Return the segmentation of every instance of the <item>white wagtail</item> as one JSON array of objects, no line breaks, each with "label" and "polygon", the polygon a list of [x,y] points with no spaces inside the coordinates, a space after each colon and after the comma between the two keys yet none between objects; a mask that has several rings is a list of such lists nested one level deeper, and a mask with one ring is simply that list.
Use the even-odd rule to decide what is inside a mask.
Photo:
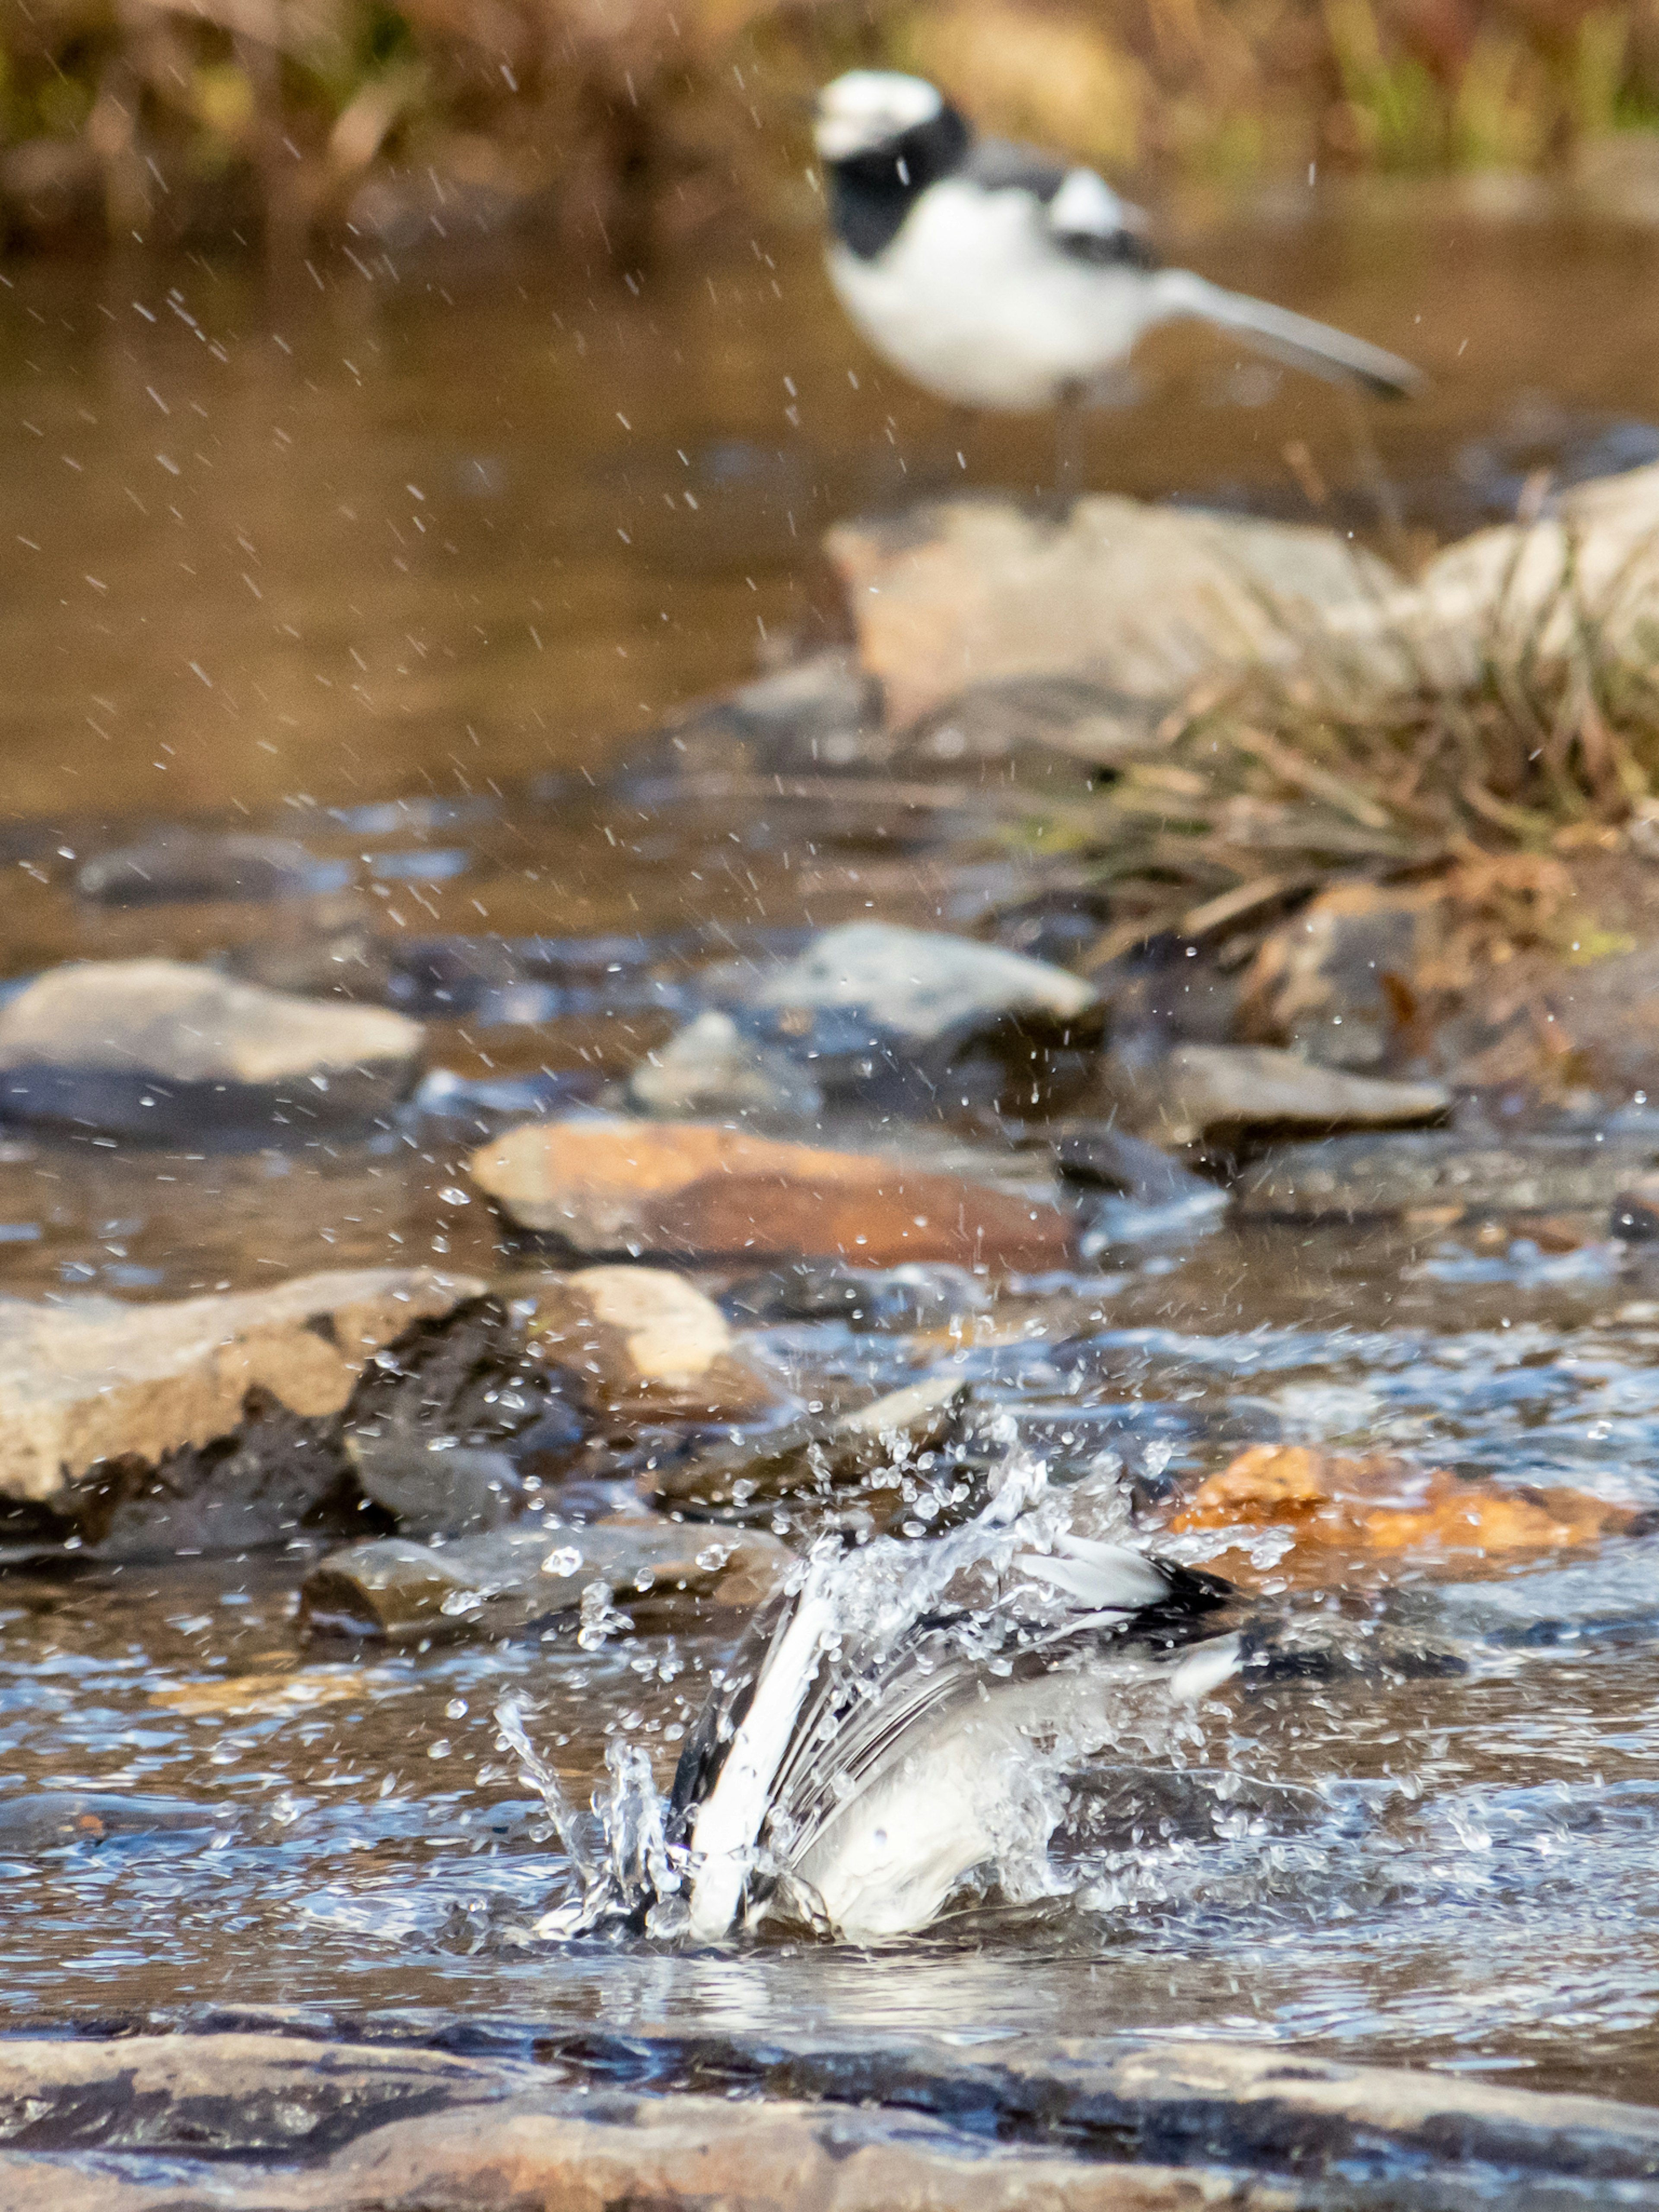
[{"label": "white wagtail", "polygon": [[677,1771],[669,1826],[690,1865],[689,1935],[714,1941],[779,1905],[854,1941],[899,1936],[927,1926],[972,1870],[1042,1855],[1059,1814],[1055,1779],[1113,1737],[1115,1692],[1152,1680],[1186,1700],[1219,1685],[1241,1662],[1241,1644],[1224,1610],[1240,1595],[1221,1579],[1070,1531],[1070,1507],[1046,1486],[1042,1469],[1012,1465],[988,1509],[961,1529],[925,1544],[881,1537],[850,1550],[823,1539],[782,1595],[758,1616],[690,1735]]},{"label": "white wagtail", "polygon": [[1197,319],[1242,337],[1253,349],[1324,378],[1395,397],[1414,392],[1424,380],[1413,366],[1376,346],[1273,305],[1229,291],[1188,270],[1160,267],[1147,241],[1145,217],[1094,172],[1021,146],[981,137],[931,82],[900,73],[854,70],[833,82],[818,96],[815,142],[826,173],[831,228],[829,273],[846,311],[872,345],[921,386],[958,405],[1008,411],[1066,408],[1109,394],[1113,379],[1149,327],[1176,319]]}]

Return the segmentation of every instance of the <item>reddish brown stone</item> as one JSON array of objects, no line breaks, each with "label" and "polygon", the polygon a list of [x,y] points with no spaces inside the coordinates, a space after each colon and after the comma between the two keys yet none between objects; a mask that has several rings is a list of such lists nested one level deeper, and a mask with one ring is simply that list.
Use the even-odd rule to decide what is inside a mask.
[{"label": "reddish brown stone", "polygon": [[[1170,1525],[1173,1533],[1282,1528],[1291,1540],[1290,1548],[1265,1571],[1267,1579],[1316,1584],[1352,1578],[1375,1580],[1384,1567],[1392,1580],[1406,1569],[1467,1576],[1504,1570],[1519,1560],[1560,1549],[1589,1547],[1632,1528],[1636,1512],[1568,1486],[1506,1486],[1459,1478],[1445,1469],[1425,1470],[1388,1454],[1349,1460],[1309,1446],[1252,1446],[1204,1483]],[[1228,1551],[1215,1562],[1229,1577],[1249,1586],[1264,1580],[1264,1572]]]},{"label": "reddish brown stone", "polygon": [[592,1254],[626,1251],[711,1259],[796,1255],[831,1256],[872,1267],[921,1261],[1035,1267],[1063,1265],[1070,1255],[1073,1222],[1055,1206],[999,1192],[953,1176],[920,1171],[890,1159],[775,1141],[708,1124],[557,1120],[518,1128],[477,1152],[470,1164],[473,1177],[516,1224]]}]

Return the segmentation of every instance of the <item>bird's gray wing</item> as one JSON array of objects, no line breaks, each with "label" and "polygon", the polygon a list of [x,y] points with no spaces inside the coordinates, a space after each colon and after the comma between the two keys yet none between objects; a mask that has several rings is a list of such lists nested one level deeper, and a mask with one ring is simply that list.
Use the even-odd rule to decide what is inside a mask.
[{"label": "bird's gray wing", "polygon": [[1041,204],[1050,243],[1066,258],[1100,266],[1158,267],[1144,212],[1120,197],[1095,171],[1066,163],[1039,149],[994,138],[975,141],[957,173],[987,191],[1024,191]]}]

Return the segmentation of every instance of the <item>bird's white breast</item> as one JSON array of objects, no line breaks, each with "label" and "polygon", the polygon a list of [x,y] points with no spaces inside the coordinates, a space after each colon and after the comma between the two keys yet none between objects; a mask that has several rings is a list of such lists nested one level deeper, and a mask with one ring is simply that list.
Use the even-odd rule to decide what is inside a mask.
[{"label": "bird's white breast", "polygon": [[1160,305],[1144,270],[1091,264],[1065,254],[1054,241],[1042,203],[1023,188],[986,189],[951,178],[922,193],[890,244],[868,261],[836,245],[828,256],[830,278],[847,313],[873,346],[917,382],[957,404],[1007,410],[1036,410],[1052,404],[1070,387],[1088,386],[1121,363],[1146,328],[1160,318]]}]

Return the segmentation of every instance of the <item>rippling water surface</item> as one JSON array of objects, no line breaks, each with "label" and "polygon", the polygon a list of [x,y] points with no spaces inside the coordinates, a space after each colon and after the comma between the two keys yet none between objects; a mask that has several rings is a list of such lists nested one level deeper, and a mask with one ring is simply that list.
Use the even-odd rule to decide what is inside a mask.
[{"label": "rippling water surface", "polygon": [[[988,863],[938,836],[731,799],[641,809],[605,778],[637,732],[825,620],[816,539],[836,514],[899,498],[938,464],[939,421],[856,350],[799,249],[760,245],[738,258],[632,295],[484,247],[470,264],[326,263],[284,289],[202,263],[85,270],[14,264],[0,301],[5,792],[0,975],[97,952],[305,957],[318,936],[607,939],[566,958],[562,981],[422,1002],[442,1066],[586,1095],[672,1028],[697,961],[852,914],[962,921]],[[546,1822],[495,1740],[495,1705],[514,1692],[579,1799],[620,1729],[668,1765],[722,1645],[702,1636],[579,1651],[568,1637],[368,1656],[302,1642],[294,1616],[309,1551],[8,1573],[0,1594],[0,1988],[19,2021],[250,2002],[644,2021],[1220,2033],[1476,2068],[1659,2100],[1659,1724],[1653,1696],[1659,1553],[1641,1538],[1593,1559],[1468,1586],[1411,1584],[1389,1598],[1390,1619],[1457,1644],[1462,1675],[1228,1687],[1159,1756],[1108,1762],[1081,1779],[1042,1905],[974,1910],[890,1955],[769,1940],[696,1956],[623,1941],[527,1951],[504,1940],[561,1873]],[[1642,1260],[1595,1243],[1559,1258],[1437,1231],[1234,1229],[1110,1252],[1097,1276],[1016,1286],[1023,1338],[978,1350],[827,1321],[762,1331],[781,1373],[833,1372],[884,1386],[953,1357],[1069,1477],[1109,1454],[1151,1482],[1199,1475],[1261,1438],[1389,1445],[1436,1464],[1659,1506],[1659,1283]],[[1570,473],[1650,457],[1650,363],[1625,310],[1656,252],[1643,238],[1364,222],[1212,240],[1206,265],[1421,356],[1437,374],[1433,397],[1376,425],[1412,527],[1446,532],[1504,512],[1534,466]],[[157,1298],[388,1260],[496,1264],[494,1224],[454,1194],[467,1129],[430,1115],[388,1141],[205,1157],[18,1139],[0,1145],[0,1290]],[[1285,446],[1299,440],[1358,527],[1368,513],[1346,411],[1330,395],[1175,346],[1149,366],[1149,398],[1096,426],[1097,483],[1307,514]],[[351,884],[297,909],[78,902],[72,872],[84,856],[179,820],[296,835]],[[1040,428],[981,434],[955,480],[1033,486],[1048,466]]]}]

